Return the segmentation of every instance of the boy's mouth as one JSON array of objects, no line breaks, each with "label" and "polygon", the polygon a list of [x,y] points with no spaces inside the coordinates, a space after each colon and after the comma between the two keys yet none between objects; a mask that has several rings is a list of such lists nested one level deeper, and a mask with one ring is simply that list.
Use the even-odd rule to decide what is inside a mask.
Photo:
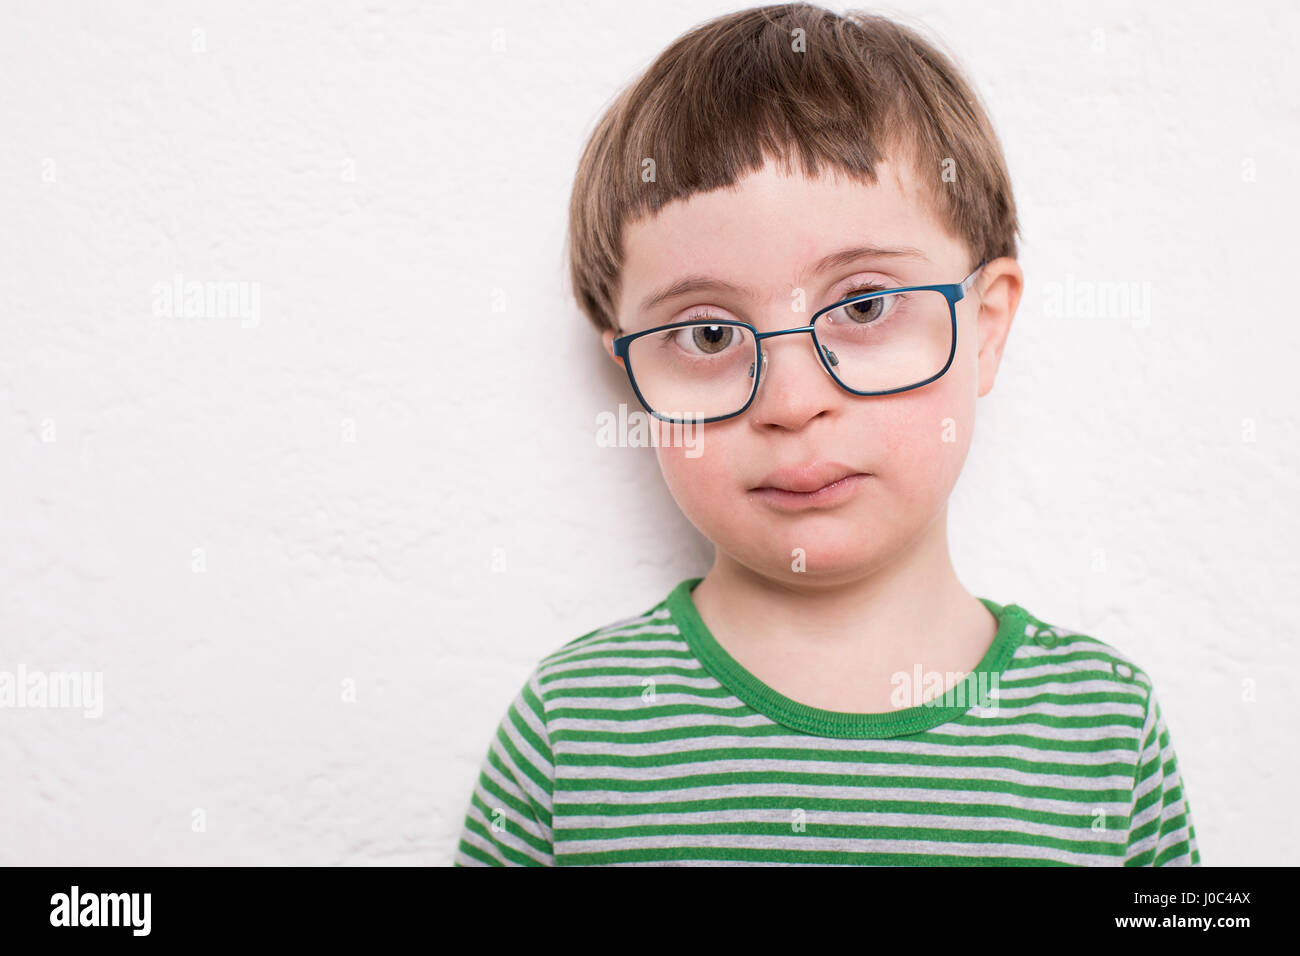
[{"label": "boy's mouth", "polygon": [[776,470],[763,479],[760,484],[750,489],[751,494],[767,503],[784,510],[828,506],[840,503],[852,495],[872,474],[835,462],[815,462]]}]

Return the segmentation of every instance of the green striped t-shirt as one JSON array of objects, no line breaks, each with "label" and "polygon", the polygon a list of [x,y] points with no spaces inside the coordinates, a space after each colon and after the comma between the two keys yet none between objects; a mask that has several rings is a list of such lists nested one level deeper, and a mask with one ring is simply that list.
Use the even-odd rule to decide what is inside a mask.
[{"label": "green striped t-shirt", "polygon": [[709,633],[691,599],[695,578],[683,581],[652,609],[576,638],[541,660],[505,713],[480,768],[455,855],[454,865],[721,865],[776,864],[941,865],[1200,865],[1199,851],[1175,752],[1149,677],[1124,655],[1095,638],[1043,623],[1018,606],[979,598],[999,620],[996,636],[976,670],[944,696],[884,713],[845,713],[808,706],[781,695],[741,666]]}]

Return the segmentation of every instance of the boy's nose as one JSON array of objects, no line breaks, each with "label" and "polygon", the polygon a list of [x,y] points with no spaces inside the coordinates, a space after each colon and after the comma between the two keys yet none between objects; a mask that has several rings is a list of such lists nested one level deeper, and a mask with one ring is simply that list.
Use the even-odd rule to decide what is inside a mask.
[{"label": "boy's nose", "polygon": [[[777,337],[786,340],[786,352],[776,367],[772,366],[767,346],[760,349],[761,367],[755,370],[759,377],[758,390],[754,400],[757,414],[767,419],[785,422],[810,417],[831,402],[839,388],[830,372],[809,347],[818,348],[807,333]],[[807,368],[809,362],[819,368],[830,382],[817,383],[818,377]],[[830,350],[823,350],[829,363],[838,365],[838,360]],[[769,380],[780,376],[780,381],[775,390],[767,387]]]}]

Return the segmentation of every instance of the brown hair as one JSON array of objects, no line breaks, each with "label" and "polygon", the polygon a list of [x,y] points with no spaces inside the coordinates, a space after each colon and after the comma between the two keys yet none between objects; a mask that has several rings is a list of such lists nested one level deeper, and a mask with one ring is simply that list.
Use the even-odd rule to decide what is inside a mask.
[{"label": "brown hair", "polygon": [[[803,2],[750,8],[708,20],[679,37],[632,83],[617,96],[596,125],[578,166],[569,206],[568,253],[571,283],[579,306],[598,330],[615,329],[623,227],[677,199],[731,185],[772,158],[783,160],[788,173],[793,153],[809,177],[819,176],[819,162],[874,185],[877,162],[909,154],[940,223],[968,243],[976,261],[1015,255],[1018,224],[1011,184],[999,142],[980,102],[951,59],[912,29],[881,16],[855,11],[841,14]],[[645,159],[654,159],[654,181],[642,181]],[[955,170],[955,178],[939,175],[944,168]]]}]

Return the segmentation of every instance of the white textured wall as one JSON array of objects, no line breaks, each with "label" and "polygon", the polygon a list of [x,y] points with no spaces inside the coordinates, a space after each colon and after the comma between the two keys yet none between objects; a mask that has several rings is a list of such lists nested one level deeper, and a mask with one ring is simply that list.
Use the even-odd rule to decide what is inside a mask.
[{"label": "white textured wall", "polygon": [[[507,704],[537,659],[581,633],[652,605],[680,578],[706,570],[711,550],[674,507],[649,451],[596,447],[596,412],[633,399],[568,297],[561,247],[570,181],[583,140],[606,101],[680,31],[733,5],[710,3],[8,3],[0,27],[0,670],[102,672],[103,716],[52,708],[0,709],[0,864],[196,863],[447,864],[480,760]],[[969,589],[1111,642],[1152,673],[1175,740],[1206,864],[1291,863],[1300,845],[1285,798],[1295,789],[1297,625],[1297,118],[1295,3],[1016,3],[895,6],[934,29],[970,70],[1004,140],[1023,216],[1027,292],[951,509],[955,563]],[[260,296],[256,319],[156,315],[154,289],[175,278],[243,283]],[[1127,282],[1149,292],[1149,310],[1134,316],[1053,315],[1053,290]],[[492,357],[512,339],[523,357]]]}]

